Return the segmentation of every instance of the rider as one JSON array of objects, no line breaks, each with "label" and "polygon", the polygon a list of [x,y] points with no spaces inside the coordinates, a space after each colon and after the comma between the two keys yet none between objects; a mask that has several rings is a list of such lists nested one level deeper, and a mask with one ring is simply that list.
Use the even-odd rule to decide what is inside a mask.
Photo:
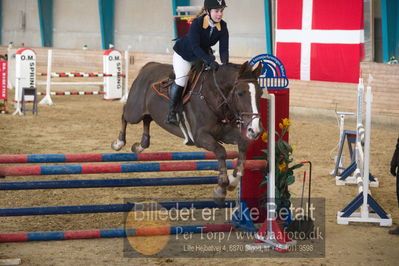
[{"label": "rider", "polygon": [[[399,138],[398,138],[395,150],[391,160],[391,164],[390,171],[393,176],[396,176],[396,190],[398,203],[399,205]],[[399,235],[399,225],[397,228],[389,231],[390,235],[391,234]]]},{"label": "rider", "polygon": [[174,46],[173,67],[176,78],[170,90],[170,97],[169,112],[166,123],[173,124],[178,126],[178,122],[176,116],[176,108],[181,98],[183,90],[187,83],[188,79],[188,74],[193,63],[198,60],[202,60],[211,70],[218,70],[219,64],[215,61],[215,57],[212,53],[211,45],[212,46],[219,42],[219,53],[222,64],[227,64],[229,60],[229,53],[228,49],[229,43],[229,35],[226,22],[222,20],[224,8],[226,7],[225,0],[205,0],[203,9],[199,16],[192,21],[188,34],[177,40]]}]

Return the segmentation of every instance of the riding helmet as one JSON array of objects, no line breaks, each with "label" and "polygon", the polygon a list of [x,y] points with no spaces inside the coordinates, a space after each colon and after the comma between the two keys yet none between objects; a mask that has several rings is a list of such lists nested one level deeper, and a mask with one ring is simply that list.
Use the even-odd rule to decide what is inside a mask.
[{"label": "riding helmet", "polygon": [[204,3],[204,8],[207,10],[212,9],[223,8],[227,7],[225,1],[226,0],[205,0]]}]

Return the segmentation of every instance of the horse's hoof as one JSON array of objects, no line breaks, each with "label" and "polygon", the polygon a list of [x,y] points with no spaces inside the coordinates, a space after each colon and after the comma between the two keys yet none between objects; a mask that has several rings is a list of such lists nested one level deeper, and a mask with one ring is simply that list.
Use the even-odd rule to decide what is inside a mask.
[{"label": "horse's hoof", "polygon": [[125,145],[125,142],[118,139],[116,140],[111,144],[111,148],[116,151],[118,151],[122,149]]},{"label": "horse's hoof", "polygon": [[239,183],[241,179],[241,176],[237,175],[238,176],[230,175],[229,173],[228,177],[229,181],[229,185],[227,186],[227,190],[230,191],[231,191],[235,190]]},{"label": "horse's hoof", "polygon": [[141,145],[140,143],[134,143],[131,148],[131,151],[134,153],[139,153],[143,151],[144,149]]},{"label": "horse's hoof", "polygon": [[221,188],[222,187],[218,186],[214,189],[213,195],[214,201],[217,205],[223,205],[225,202],[226,194],[226,190]]}]

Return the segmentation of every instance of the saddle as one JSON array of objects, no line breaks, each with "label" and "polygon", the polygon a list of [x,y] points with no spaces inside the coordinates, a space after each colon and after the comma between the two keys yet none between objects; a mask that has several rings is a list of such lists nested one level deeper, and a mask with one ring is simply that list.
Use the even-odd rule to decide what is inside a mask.
[{"label": "saddle", "polygon": [[[182,101],[183,105],[187,103],[191,97],[192,93],[191,93],[197,84],[201,75],[205,68],[203,64],[199,67],[194,65],[190,70],[189,75],[189,79],[183,91],[182,96]],[[173,83],[175,78],[173,73],[171,73],[168,77],[159,81],[155,82],[151,85],[151,87],[159,96],[163,97],[169,101],[170,100],[169,93],[171,86]]]}]

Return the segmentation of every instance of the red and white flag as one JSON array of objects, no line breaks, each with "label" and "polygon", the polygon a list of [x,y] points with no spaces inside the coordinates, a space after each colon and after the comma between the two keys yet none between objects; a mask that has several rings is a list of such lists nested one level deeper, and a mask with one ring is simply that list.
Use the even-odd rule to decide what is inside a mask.
[{"label": "red and white flag", "polygon": [[363,0],[277,0],[276,50],[276,55],[283,63],[287,71],[287,77],[295,79],[324,81],[358,83],[360,68],[360,62],[364,55],[364,32],[363,9]]}]

